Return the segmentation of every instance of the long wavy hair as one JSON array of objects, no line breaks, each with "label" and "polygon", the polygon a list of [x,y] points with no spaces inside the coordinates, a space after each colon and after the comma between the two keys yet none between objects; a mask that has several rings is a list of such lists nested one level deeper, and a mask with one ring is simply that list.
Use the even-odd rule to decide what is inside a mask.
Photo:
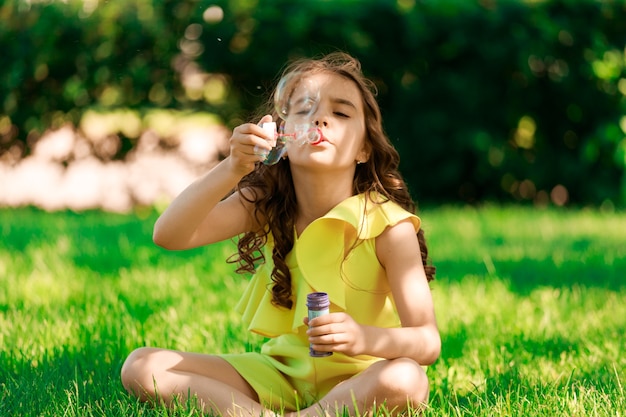
[{"label": "long wavy hair", "polygon": [[[273,268],[271,275],[273,301],[275,305],[290,309],[292,305],[291,276],[285,261],[286,256],[293,249],[297,203],[289,164],[287,160],[283,160],[276,164],[269,166],[259,163],[255,170],[242,178],[237,187],[242,198],[253,204],[256,223],[260,225],[258,229],[245,233],[238,241],[238,253],[229,260],[238,264],[237,272],[254,272],[258,263],[264,261],[262,247],[267,243],[268,235],[272,236],[274,243],[272,254]],[[363,75],[359,61],[347,54],[340,52],[335,52],[318,59],[301,59],[288,64],[281,76],[294,72],[305,74],[322,73],[336,74],[354,83],[360,91],[364,106],[366,133],[365,143],[370,156],[367,161],[357,165],[353,183],[353,195],[372,192],[380,194],[386,200],[393,201],[411,213],[415,213],[416,207],[398,170],[400,157],[383,130],[381,114],[376,98],[377,91],[374,83]],[[417,233],[423,264],[428,281],[434,280],[435,267],[430,264],[423,229]],[[272,97],[268,102],[265,111],[277,119]]]}]

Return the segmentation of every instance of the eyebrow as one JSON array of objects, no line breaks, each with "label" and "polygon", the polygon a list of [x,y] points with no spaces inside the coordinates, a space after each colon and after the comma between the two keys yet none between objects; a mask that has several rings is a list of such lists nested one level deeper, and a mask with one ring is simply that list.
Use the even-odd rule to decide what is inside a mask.
[{"label": "eyebrow", "polygon": [[[330,100],[332,103],[346,105],[353,108],[353,109],[357,110],[357,108],[355,104],[351,101],[350,100],[338,97],[331,97]],[[303,97],[298,99],[294,104],[295,105],[299,105],[305,102],[311,98],[307,96],[308,97]]]},{"label": "eyebrow", "polygon": [[348,105],[356,110],[357,108],[355,104],[349,100],[341,98],[338,98],[334,97],[336,98],[331,98],[332,103]]}]

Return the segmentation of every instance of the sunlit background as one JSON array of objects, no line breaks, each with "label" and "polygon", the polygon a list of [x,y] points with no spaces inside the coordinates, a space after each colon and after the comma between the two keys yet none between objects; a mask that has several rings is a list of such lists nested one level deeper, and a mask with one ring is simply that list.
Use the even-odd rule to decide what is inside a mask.
[{"label": "sunlit background", "polygon": [[333,1],[233,0],[227,1],[88,0],[44,1],[9,0],[0,5],[0,48],[3,52],[0,68],[0,206],[34,205],[48,210],[100,208],[124,213],[134,207],[164,204],[227,154],[229,131],[240,122],[254,120],[287,59],[344,49],[361,60],[365,73],[376,82],[386,130],[402,156],[401,168],[417,200],[433,203],[477,203],[488,201],[546,206],[591,206],[610,211],[626,206],[626,7],[623,2],[595,1],[390,1],[341,0]]}]

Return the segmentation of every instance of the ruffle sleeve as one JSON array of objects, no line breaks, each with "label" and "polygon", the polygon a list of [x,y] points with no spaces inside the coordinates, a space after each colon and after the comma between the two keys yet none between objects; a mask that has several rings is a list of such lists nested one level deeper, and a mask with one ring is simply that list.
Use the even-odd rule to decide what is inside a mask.
[{"label": "ruffle sleeve", "polygon": [[[383,201],[379,198],[367,198],[363,193],[346,199],[322,217],[311,223],[296,240],[293,248],[286,260],[292,276],[293,309],[288,309],[272,305],[272,286],[271,273],[273,266],[271,259],[271,249],[273,244],[270,238],[264,250],[266,262],[258,268],[237,306],[244,322],[250,330],[268,337],[273,337],[287,333],[297,333],[297,329],[303,325],[303,318],[307,316],[306,298],[308,293],[316,291],[328,292],[331,303],[331,311],[346,311],[346,283],[342,276],[343,263],[351,249],[359,242],[376,238],[388,227],[410,218],[417,232],[420,226],[420,219],[393,202]],[[360,259],[350,259],[358,263]]]}]

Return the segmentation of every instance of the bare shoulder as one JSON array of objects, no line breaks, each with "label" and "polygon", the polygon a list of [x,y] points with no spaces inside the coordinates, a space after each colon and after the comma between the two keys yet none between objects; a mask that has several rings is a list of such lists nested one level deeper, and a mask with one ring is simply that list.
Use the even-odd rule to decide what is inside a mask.
[{"label": "bare shoulder", "polygon": [[415,228],[412,222],[408,219],[406,219],[386,228],[376,239],[376,253],[379,260],[383,266],[391,262],[398,261],[402,261],[408,259],[415,259],[416,253],[419,255],[419,245]]}]

